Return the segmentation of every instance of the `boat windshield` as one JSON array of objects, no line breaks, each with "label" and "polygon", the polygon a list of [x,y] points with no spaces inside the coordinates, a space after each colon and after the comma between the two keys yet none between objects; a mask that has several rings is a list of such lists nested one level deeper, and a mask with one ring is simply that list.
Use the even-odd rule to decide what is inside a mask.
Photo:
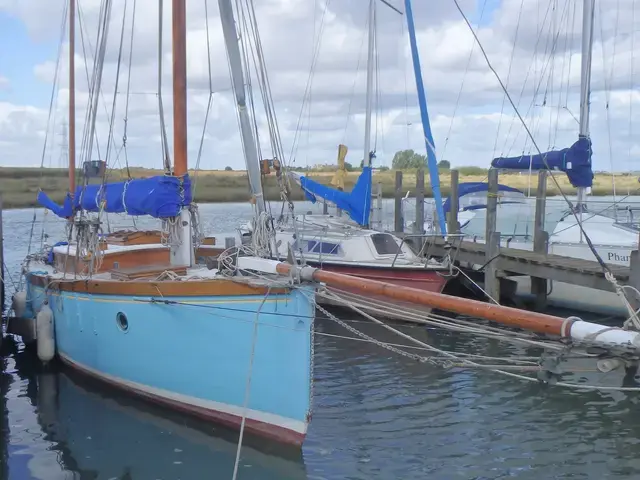
[{"label": "boat windshield", "polygon": [[379,255],[391,255],[402,254],[400,246],[396,241],[392,235],[384,233],[377,233],[371,235],[371,239],[376,250]]}]

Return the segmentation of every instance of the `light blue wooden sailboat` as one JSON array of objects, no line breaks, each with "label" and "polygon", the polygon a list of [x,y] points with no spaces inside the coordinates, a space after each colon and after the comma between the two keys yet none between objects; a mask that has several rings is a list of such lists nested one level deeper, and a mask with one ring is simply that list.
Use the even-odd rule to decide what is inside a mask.
[{"label": "light blue wooden sailboat", "polygon": [[[223,263],[234,268],[225,272],[222,263],[215,269],[196,264],[197,248],[194,241],[191,187],[187,171],[186,42],[185,0],[173,0],[174,163],[172,175],[119,183],[76,187],[74,175],[75,159],[74,26],[75,0],[69,0],[70,37],[70,192],[63,205],[56,205],[43,193],[38,196],[41,204],[67,220],[76,237],[26,258],[24,269],[25,289],[14,296],[14,331],[21,331],[26,342],[35,340],[39,357],[48,362],[56,354],[64,363],[85,374],[149,400],[212,421],[244,427],[250,432],[299,446],[305,438],[311,409],[314,289],[267,276],[239,276],[236,262]],[[100,218],[104,211],[153,216],[172,226],[169,245],[161,240],[159,232],[142,232],[100,237]],[[238,47],[231,0],[220,0],[222,22],[231,55],[237,55]],[[247,167],[252,175],[260,175],[252,129],[243,128]],[[256,197],[261,197],[260,182],[250,184]],[[242,119],[249,126],[246,109],[238,108]]]}]

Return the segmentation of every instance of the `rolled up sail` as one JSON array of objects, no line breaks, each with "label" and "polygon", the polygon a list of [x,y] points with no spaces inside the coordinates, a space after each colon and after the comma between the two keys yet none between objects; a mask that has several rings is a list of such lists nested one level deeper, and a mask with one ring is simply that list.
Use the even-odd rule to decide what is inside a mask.
[{"label": "rolled up sail", "polygon": [[371,194],[372,174],[371,167],[365,166],[351,192],[345,192],[322,184],[302,175],[291,173],[294,178],[299,184],[303,190],[307,199],[314,203],[318,200],[331,203],[349,214],[350,218],[359,224],[364,226],[368,225],[371,205]]},{"label": "rolled up sail", "polygon": [[81,186],[76,188],[73,198],[68,193],[65,199],[63,205],[59,205],[50,199],[44,192],[40,191],[37,197],[38,203],[63,218],[69,218],[78,210],[93,212],[123,213],[134,216],[148,215],[157,218],[164,218],[177,216],[183,207],[193,202],[189,175],[181,177],[167,176],[159,176],[105,184]]},{"label": "rolled up sail", "polygon": [[558,170],[566,173],[571,183],[575,187],[591,187],[593,183],[593,174],[591,162],[592,148],[590,138],[581,136],[571,147],[556,151],[550,151],[535,155],[531,155],[516,157],[506,157],[496,158],[492,161],[491,166],[500,169],[523,170],[546,170],[548,168],[552,170]]}]

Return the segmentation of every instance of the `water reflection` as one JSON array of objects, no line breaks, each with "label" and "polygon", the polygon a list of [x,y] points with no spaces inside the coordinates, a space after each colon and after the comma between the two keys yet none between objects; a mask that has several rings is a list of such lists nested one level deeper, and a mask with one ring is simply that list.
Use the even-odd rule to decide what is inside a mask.
[{"label": "water reflection", "polygon": [[[1,478],[49,480],[73,478],[88,479],[176,479],[231,478],[237,445],[237,433],[196,423],[189,418],[156,408],[111,390],[106,391],[99,385],[67,370],[42,371],[31,351],[18,350],[15,356],[15,381],[23,382],[16,397],[16,387],[3,384],[3,397],[14,396],[9,414],[5,418],[11,420],[9,444],[8,474]],[[286,450],[287,458],[274,454],[274,445],[261,445],[261,449],[243,447],[239,479],[307,479],[300,451]]]}]

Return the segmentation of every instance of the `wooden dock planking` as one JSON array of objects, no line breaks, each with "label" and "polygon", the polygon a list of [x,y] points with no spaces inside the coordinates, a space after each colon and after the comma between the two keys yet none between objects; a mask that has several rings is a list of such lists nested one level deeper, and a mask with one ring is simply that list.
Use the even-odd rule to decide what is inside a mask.
[{"label": "wooden dock planking", "polygon": [[[606,280],[603,270],[599,263],[595,261],[542,253],[508,247],[501,247],[497,258],[491,262],[496,262],[495,267],[507,275],[523,275],[568,283],[608,291],[614,291],[610,282]],[[483,265],[487,262],[484,243],[465,241],[446,242],[442,237],[433,237],[428,240],[428,246],[425,250],[429,255],[443,256],[449,251],[455,260],[476,265]],[[620,283],[628,284],[630,276],[630,267],[615,265],[607,265],[611,271]]]}]

